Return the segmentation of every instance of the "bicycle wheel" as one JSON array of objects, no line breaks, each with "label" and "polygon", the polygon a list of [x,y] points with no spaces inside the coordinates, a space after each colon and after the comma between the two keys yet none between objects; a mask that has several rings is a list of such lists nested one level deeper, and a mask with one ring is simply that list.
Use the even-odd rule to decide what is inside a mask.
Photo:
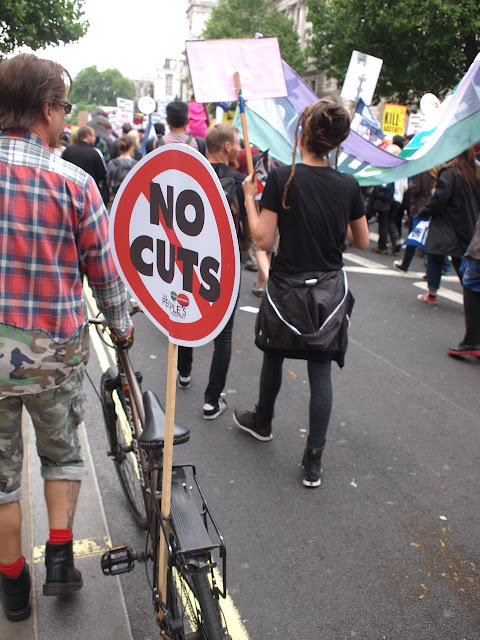
[{"label": "bicycle wheel", "polygon": [[207,575],[197,573],[187,576],[175,568],[172,573],[172,613],[176,619],[182,621],[182,628],[173,632],[174,640],[187,640],[191,638],[198,640],[227,640],[230,636],[222,629],[221,613],[218,601],[212,593]]},{"label": "bicycle wheel", "polygon": [[141,470],[138,459],[130,425],[126,413],[125,402],[117,385],[108,372],[104,372],[101,379],[101,400],[110,447],[116,470],[131,512],[138,525],[146,530],[147,525],[147,518],[145,506],[143,489],[141,481]]}]

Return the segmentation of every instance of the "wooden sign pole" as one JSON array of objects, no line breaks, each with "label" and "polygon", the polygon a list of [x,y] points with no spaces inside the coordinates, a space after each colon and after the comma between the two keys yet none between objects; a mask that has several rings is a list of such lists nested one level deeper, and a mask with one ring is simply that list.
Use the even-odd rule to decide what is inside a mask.
[{"label": "wooden sign pole", "polygon": [[[170,515],[173,450],[176,386],[178,351],[178,345],[169,342],[168,355],[166,393],[165,422],[165,430],[163,454],[163,469],[162,482],[161,511],[162,519],[168,535],[169,531],[169,521]],[[164,536],[160,534],[160,540],[158,570],[158,588],[161,601],[167,603],[167,578],[168,556],[168,546]],[[159,613],[159,618],[163,617],[162,613]]]}]

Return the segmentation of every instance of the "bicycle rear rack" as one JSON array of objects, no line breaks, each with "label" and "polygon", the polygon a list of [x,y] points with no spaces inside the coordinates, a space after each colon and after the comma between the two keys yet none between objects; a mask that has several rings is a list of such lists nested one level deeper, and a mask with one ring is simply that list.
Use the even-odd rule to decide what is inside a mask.
[{"label": "bicycle rear rack", "polygon": [[[162,528],[163,534],[168,543],[169,555],[169,564],[173,567],[179,561],[187,575],[190,571],[205,573],[211,572],[216,591],[222,598],[226,598],[226,547],[222,536],[208,506],[197,479],[195,466],[191,464],[172,465],[172,483],[170,517],[175,533],[174,539],[169,535],[160,511],[159,502],[156,503],[157,515]],[[221,561],[221,575],[222,589],[219,588],[213,574],[213,570],[218,564],[211,559],[211,553],[217,549]],[[209,532],[215,533],[217,541],[213,542]],[[189,469],[193,485],[187,476],[185,469]],[[201,509],[196,502],[201,501]]]}]

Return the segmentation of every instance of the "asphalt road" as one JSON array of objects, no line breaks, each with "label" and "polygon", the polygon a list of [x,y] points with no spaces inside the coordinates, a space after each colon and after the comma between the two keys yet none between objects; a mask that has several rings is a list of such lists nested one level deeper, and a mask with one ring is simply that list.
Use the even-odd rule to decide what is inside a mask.
[{"label": "asphalt road", "polygon": [[[309,394],[305,362],[285,360],[283,385],[277,402],[273,441],[260,443],[232,426],[233,407],[253,408],[257,398],[261,354],[253,344],[255,314],[247,309],[260,303],[251,293],[256,276],[244,271],[235,325],[233,354],[226,390],[227,412],[213,422],[202,419],[203,396],[211,355],[211,344],[195,350],[191,388],[177,392],[176,420],[191,427],[191,442],[175,448],[175,462],[195,462],[203,489],[228,545],[228,590],[246,631],[235,628],[234,640],[294,640],[478,640],[480,636],[480,584],[478,566],[478,533],[480,529],[479,408],[480,360],[457,360],[447,357],[445,349],[463,338],[463,314],[459,284],[454,277],[445,280],[437,308],[416,300],[423,288],[421,259],[416,257],[409,278],[392,270],[393,257],[349,250],[345,260],[350,286],[356,298],[345,369],[334,368],[334,406],[324,459],[324,484],[316,491],[302,487],[300,463],[305,442]],[[131,519],[112,464],[105,455],[106,441],[98,400],[87,382],[89,400],[86,421],[89,442],[109,534],[114,544],[126,543],[140,551],[144,536]],[[164,399],[168,340],[143,317],[135,316],[136,336],[131,358],[144,375],[143,389],[151,388]],[[121,577],[120,584],[134,640],[157,637],[144,571],[141,565],[132,573]],[[84,586],[98,594],[114,588],[102,575]],[[93,380],[98,381],[101,372],[94,352],[88,368]],[[102,620],[106,629],[124,607],[119,597],[117,608]],[[75,638],[101,638],[109,635],[82,634],[81,625]],[[84,504],[78,518],[89,519],[88,505]],[[48,640],[64,640],[60,632]]]}]

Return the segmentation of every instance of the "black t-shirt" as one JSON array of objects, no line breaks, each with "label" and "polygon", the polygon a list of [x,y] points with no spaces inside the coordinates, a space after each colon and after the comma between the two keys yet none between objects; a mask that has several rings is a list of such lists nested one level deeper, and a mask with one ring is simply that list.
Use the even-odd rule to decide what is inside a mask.
[{"label": "black t-shirt", "polygon": [[278,167],[270,172],[261,200],[261,207],[278,213],[278,227],[280,236],[279,249],[273,260],[272,269],[287,273],[310,271],[329,271],[341,269],[343,265],[341,247],[345,241],[349,221],[361,218],[365,213],[365,208],[359,185],[353,176],[339,172],[331,168],[306,165],[302,163],[297,165],[295,175],[289,187],[287,199],[288,210],[282,207],[284,187],[290,175],[291,166]]}]

